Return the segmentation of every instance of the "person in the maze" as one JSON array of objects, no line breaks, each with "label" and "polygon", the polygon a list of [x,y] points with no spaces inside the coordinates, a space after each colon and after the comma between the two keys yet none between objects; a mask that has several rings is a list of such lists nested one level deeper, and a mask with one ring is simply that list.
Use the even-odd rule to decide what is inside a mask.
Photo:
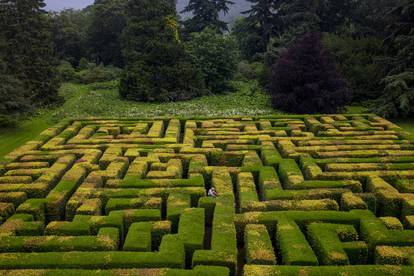
[{"label": "person in the maze", "polygon": [[216,192],[214,187],[213,187],[209,189],[207,195],[210,197],[216,197],[218,196],[217,192]]}]

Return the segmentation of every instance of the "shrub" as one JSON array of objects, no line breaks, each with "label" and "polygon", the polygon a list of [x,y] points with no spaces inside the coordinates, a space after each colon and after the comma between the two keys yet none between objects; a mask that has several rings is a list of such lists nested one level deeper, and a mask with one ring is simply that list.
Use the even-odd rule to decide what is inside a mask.
[{"label": "shrub", "polygon": [[258,62],[249,63],[246,61],[242,61],[238,64],[236,78],[242,80],[256,80],[261,78],[264,70],[264,66],[262,63]]},{"label": "shrub", "polygon": [[50,30],[50,18],[44,9],[45,5],[43,1],[32,1],[23,3],[19,1],[2,1],[0,7],[0,57],[7,68],[7,75],[11,75],[20,81],[24,88],[31,103],[36,106],[53,104],[60,100],[58,93],[59,83],[56,72],[56,62],[55,49]]},{"label": "shrub", "polygon": [[111,81],[116,79],[120,77],[121,73],[121,69],[114,67],[109,66],[105,67],[103,65],[99,65],[99,66],[92,67],[91,69],[82,70],[76,73],[76,78],[74,79],[78,82],[85,84],[95,83],[100,82]]},{"label": "shrub", "polygon": [[14,118],[10,116],[0,114],[0,128],[12,127],[16,125],[17,124],[17,120]]},{"label": "shrub", "polygon": [[192,33],[189,41],[185,44],[185,48],[194,67],[198,67],[202,73],[205,80],[206,87],[211,91],[216,93],[222,91],[228,87],[228,81],[232,79],[237,70],[238,54],[237,46],[235,41],[231,36],[223,35],[212,29],[206,29],[200,33]]},{"label": "shrub", "polygon": [[57,68],[58,74],[60,81],[65,82],[75,82],[84,84],[88,84],[113,81],[119,78],[122,72],[122,69],[112,66],[105,66],[101,65],[97,66],[95,63],[89,62],[84,58],[82,58],[77,69],[77,70],[73,67],[71,63],[67,61],[62,61]]},{"label": "shrub", "polygon": [[58,67],[57,68],[58,76],[61,82],[62,81],[66,81],[64,82],[72,81],[74,80],[76,73],[76,72],[71,63],[67,61],[62,61]]},{"label": "shrub", "polygon": [[347,83],[338,73],[333,60],[322,45],[321,40],[322,37],[320,33],[309,33],[299,39],[282,55],[277,63],[272,66],[272,75],[269,88],[272,95],[272,104],[275,109],[280,109],[284,111],[298,113],[335,113],[340,108],[344,107],[350,101],[351,95],[350,89]]},{"label": "shrub", "polygon": [[372,38],[362,38],[358,39],[331,34],[325,34],[323,40],[324,44],[334,56],[340,72],[348,80],[353,91],[353,101],[360,102],[365,100],[374,99],[378,97],[382,89],[381,80],[384,76],[384,71],[379,61],[385,57],[382,49],[383,43],[380,39]]},{"label": "shrub", "polygon": [[97,66],[96,65],[96,64],[92,62],[90,62],[84,57],[82,57],[79,62],[78,69],[81,70],[91,69]]}]

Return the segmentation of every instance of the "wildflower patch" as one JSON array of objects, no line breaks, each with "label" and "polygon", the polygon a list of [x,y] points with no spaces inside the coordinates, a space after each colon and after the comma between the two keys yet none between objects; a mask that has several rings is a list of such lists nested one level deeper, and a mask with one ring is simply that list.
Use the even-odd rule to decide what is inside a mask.
[{"label": "wildflower patch", "polygon": [[106,119],[92,118],[66,121],[46,130],[37,138],[9,154],[6,163],[0,165],[0,272],[43,274],[86,274],[103,272],[109,275],[218,275],[343,274],[367,273],[406,275],[414,274],[414,137],[383,118],[369,115],[342,115],[247,117],[204,119]]}]

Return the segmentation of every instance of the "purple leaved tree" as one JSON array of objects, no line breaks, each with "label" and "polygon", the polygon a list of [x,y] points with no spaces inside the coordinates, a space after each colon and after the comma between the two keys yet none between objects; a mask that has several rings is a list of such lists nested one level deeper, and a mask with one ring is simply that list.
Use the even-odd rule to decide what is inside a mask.
[{"label": "purple leaved tree", "polygon": [[351,91],[346,81],[341,77],[336,68],[335,63],[332,57],[322,45],[322,34],[318,33],[308,33],[294,42],[292,46],[284,53],[272,68],[272,74],[269,87],[272,95],[272,106],[276,109],[292,113],[308,114],[321,113],[335,113],[351,101]]}]

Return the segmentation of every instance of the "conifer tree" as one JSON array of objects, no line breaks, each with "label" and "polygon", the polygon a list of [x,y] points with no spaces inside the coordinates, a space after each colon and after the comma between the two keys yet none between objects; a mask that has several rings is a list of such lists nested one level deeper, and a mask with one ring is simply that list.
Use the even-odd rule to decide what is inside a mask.
[{"label": "conifer tree", "polygon": [[0,3],[0,35],[5,42],[1,46],[0,52],[2,52],[6,66],[7,74],[12,76],[22,82],[23,86],[30,94],[31,102],[36,105],[49,104],[56,101],[58,97],[57,91],[58,83],[55,73],[56,60],[54,54],[54,48],[51,36],[50,23],[46,13],[44,10],[45,4],[43,0],[2,0]]},{"label": "conifer tree", "polygon": [[280,1],[268,0],[246,0],[252,3],[250,10],[243,12],[248,15],[247,20],[251,26],[255,26],[258,34],[261,38],[259,45],[257,45],[257,52],[265,52],[268,43],[269,43],[272,32],[274,25],[275,16],[273,12],[274,5]]},{"label": "conifer tree", "polygon": [[207,27],[215,29],[219,31],[227,31],[228,29],[227,23],[219,19],[221,14],[227,14],[230,9],[230,5],[234,4],[234,2],[227,0],[190,0],[188,4],[182,12],[183,13],[190,12],[192,13],[192,17],[183,22],[187,33],[197,32],[201,32]]},{"label": "conifer tree", "polygon": [[377,114],[388,117],[406,117],[413,116],[414,112],[414,20],[414,0],[403,0],[396,4],[389,14],[388,20],[391,22],[387,28],[390,33],[385,43],[389,57],[387,61],[388,73],[387,77],[383,79],[384,90],[381,96],[376,103],[374,110]]},{"label": "conifer tree", "polygon": [[339,74],[332,58],[322,45],[320,33],[309,33],[299,39],[282,55],[277,63],[273,66],[270,87],[270,91],[272,94],[272,104],[274,108],[288,112],[297,113],[335,113],[341,108],[348,104],[351,98],[351,92],[347,83]]},{"label": "conifer tree", "polygon": [[14,76],[7,74],[7,67],[0,56],[0,128],[5,127],[11,125],[19,113],[26,111],[29,107],[29,103],[27,99],[26,100],[27,95],[23,86],[22,82],[15,78]]},{"label": "conifer tree", "polygon": [[122,0],[96,0],[93,6],[91,6],[90,19],[90,23],[87,30],[89,51],[90,55],[97,64],[103,63],[104,65],[111,64],[121,67],[123,64],[121,50],[121,35],[125,25],[125,5],[126,1]]},{"label": "conifer tree", "polygon": [[127,7],[127,20],[123,35],[123,55],[126,66],[121,80],[119,92],[122,98],[139,101],[173,101],[189,99],[200,95],[204,92],[202,75],[191,66],[186,60],[184,48],[180,40],[178,23],[176,17],[175,1],[169,0],[129,0]]}]

